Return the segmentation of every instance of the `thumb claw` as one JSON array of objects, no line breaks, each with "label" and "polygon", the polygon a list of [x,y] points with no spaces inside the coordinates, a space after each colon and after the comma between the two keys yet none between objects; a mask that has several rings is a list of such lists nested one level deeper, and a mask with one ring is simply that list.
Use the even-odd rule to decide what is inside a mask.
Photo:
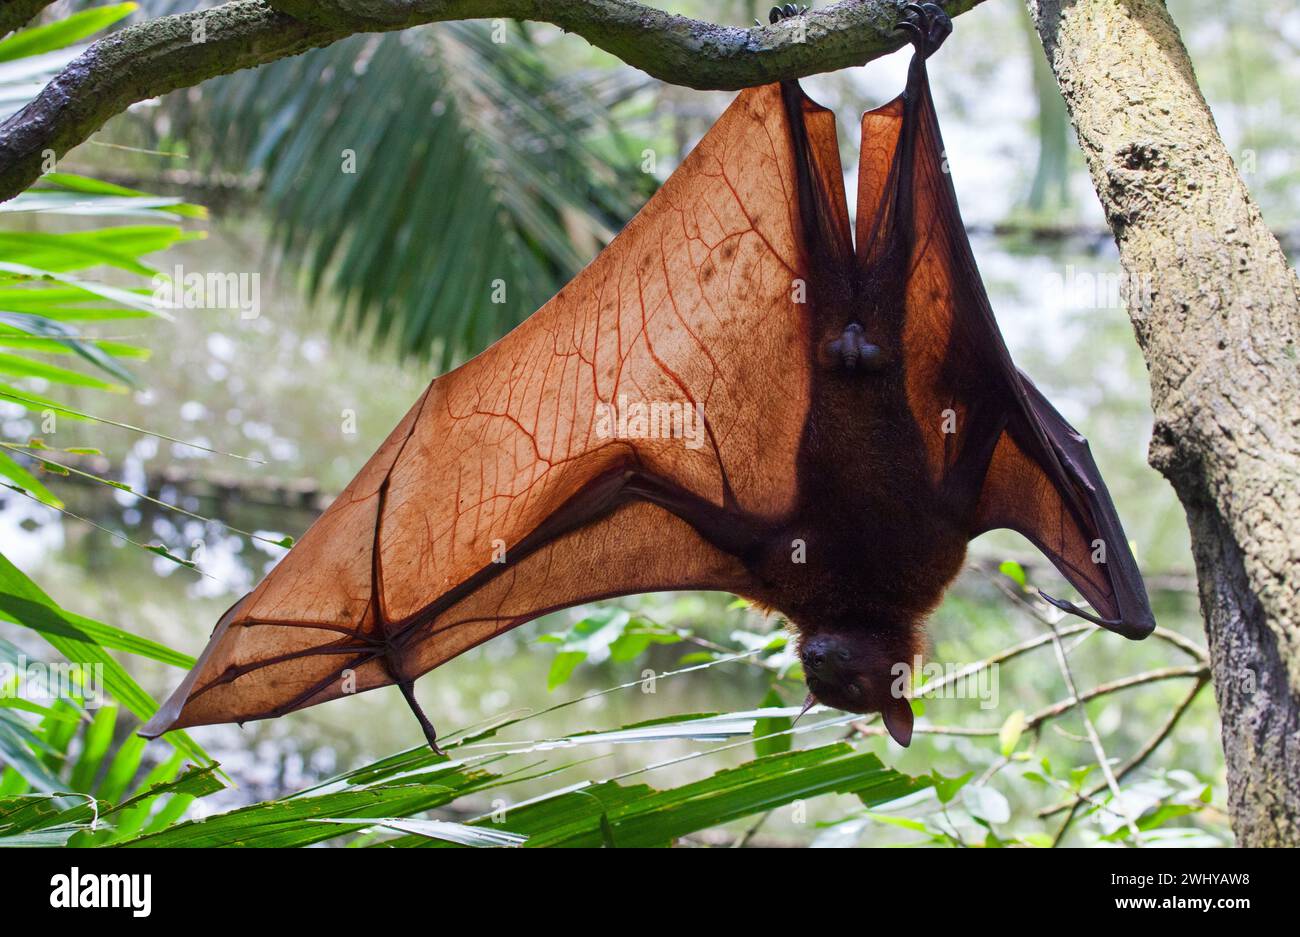
[{"label": "thumb claw", "polygon": [[1039,589],[1037,594],[1047,603],[1060,610],[1077,616],[1095,624],[1104,626],[1115,623],[1099,617],[1083,609],[1071,602],[1051,596]]}]

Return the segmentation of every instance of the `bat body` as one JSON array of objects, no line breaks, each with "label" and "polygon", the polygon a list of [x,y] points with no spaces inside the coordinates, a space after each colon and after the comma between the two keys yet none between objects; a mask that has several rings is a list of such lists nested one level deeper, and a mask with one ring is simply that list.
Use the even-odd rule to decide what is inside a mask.
[{"label": "bat body", "polygon": [[970,539],[997,526],[1018,530],[1043,551],[1092,606],[1092,613],[1056,599],[1053,603],[1134,639],[1154,628],[1149,602],[1113,506],[1085,442],[1013,365],[999,334],[961,224],[928,85],[925,61],[951,29],[946,15],[928,3],[903,24],[917,46],[903,95],[864,116],[855,231],[851,233],[833,117],[789,81],[744,91],[625,230],[557,296],[484,354],[434,381],[361,472],[272,573],[222,618],[196,667],[143,731],[149,737],[180,726],[266,718],[385,684],[401,686],[432,744],[435,737],[410,688],[415,678],[481,642],[550,611],[618,595],[677,589],[729,590],[784,613],[795,628],[811,695],[829,706],[881,714],[896,741],[911,739],[911,712],[890,671],[921,652],[923,622],[959,570]]}]

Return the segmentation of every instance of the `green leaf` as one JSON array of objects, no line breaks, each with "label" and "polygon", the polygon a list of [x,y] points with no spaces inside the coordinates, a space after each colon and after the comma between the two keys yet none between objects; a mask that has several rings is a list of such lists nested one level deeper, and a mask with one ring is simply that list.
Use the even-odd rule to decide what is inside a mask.
[{"label": "green leaf", "polygon": [[32,412],[38,412],[48,409],[54,410],[60,417],[79,422],[86,421],[86,417],[73,411],[65,410],[61,404],[51,398],[25,391],[21,391],[9,384],[0,383],[0,397],[6,402],[14,403]]},{"label": "green leaf", "polygon": [[777,711],[766,709],[724,713],[701,713],[671,716],[631,724],[615,730],[579,732],[554,741],[563,741],[571,744],[628,743],[683,739],[718,741],[745,735],[759,735],[757,725],[760,720],[787,719],[791,708],[779,707]]},{"label": "green leaf", "polygon": [[106,648],[122,651],[155,660],[183,669],[191,669],[196,662],[195,658],[148,639],[71,612],[58,606],[2,554],[0,554],[0,619],[23,625],[46,636],[91,641]]},{"label": "green leaf", "polygon": [[[0,617],[33,629],[39,633],[68,661],[94,668],[102,668],[104,686],[111,695],[141,720],[147,720],[157,710],[157,704],[126,672],[93,637],[79,626],[80,622],[67,615],[38,587],[0,553]],[[166,738],[196,761],[210,764],[212,759],[183,732],[168,733]]]},{"label": "green leaf", "polygon": [[137,786],[133,796],[135,801],[131,806],[122,808],[115,819],[115,838],[124,839],[134,837],[141,832],[151,816],[156,803],[155,799],[145,796],[149,790],[174,780],[185,762],[185,754],[177,749],[170,757],[156,765]]},{"label": "green leaf", "polygon": [[[151,202],[160,201],[157,197],[144,192],[93,178],[65,172],[51,172],[42,176],[37,184],[44,192],[49,186],[70,193],[98,196],[113,200],[113,204],[129,206],[141,204],[137,202],[125,202],[124,199],[137,199]],[[198,220],[206,219],[208,215],[207,209],[200,205],[184,203],[176,199],[161,199],[169,204],[163,207],[167,213]],[[97,199],[90,204],[100,204]]]},{"label": "green leaf", "polygon": [[[126,823],[143,814],[147,815],[160,798],[169,795],[171,799],[160,815],[168,814],[171,806],[179,802],[182,809],[196,798],[225,788],[215,775],[216,765],[192,769],[180,777],[152,783],[141,792],[117,806],[85,797],[76,797],[71,807],[62,808],[66,792],[0,801],[0,846],[41,845],[93,845],[119,838]],[[100,829],[91,830],[92,822]]]},{"label": "green leaf", "polygon": [[646,633],[625,633],[609,644],[610,660],[619,663],[625,663],[634,660],[648,649],[652,642],[653,636]]},{"label": "green leaf", "polygon": [[147,743],[145,739],[133,733],[125,739],[111,762],[105,776],[95,791],[97,798],[110,802],[119,801],[139,769]]},{"label": "green leaf", "polygon": [[1019,841],[1026,845],[1037,848],[1051,848],[1054,842],[1053,837],[1048,834],[1041,832],[1032,832],[1016,837]]},{"label": "green leaf", "polygon": [[0,353],[0,373],[26,378],[37,378],[58,383],[106,391],[122,392],[126,388],[119,384],[113,384],[81,373],[42,362],[6,353]]},{"label": "green leaf", "polygon": [[0,799],[0,835],[7,835],[28,831],[42,825],[56,822],[62,811],[62,795],[54,793],[43,793]]},{"label": "green leaf", "polygon": [[567,681],[580,663],[586,659],[587,655],[585,651],[561,651],[555,657],[548,672],[547,683],[547,691],[552,691]]},{"label": "green leaf", "polygon": [[[756,755],[760,757],[790,751],[794,740],[790,734],[775,735],[774,733],[783,733],[793,726],[792,718],[783,717],[766,717],[756,720],[753,732],[755,737],[754,746]],[[775,689],[771,687],[760,704],[760,708],[781,708],[786,705]],[[773,737],[763,738],[770,735]]]},{"label": "green leaf", "polygon": [[177,243],[203,237],[201,231],[187,234],[177,225],[136,225],[98,228],[87,231],[56,233],[0,231],[0,252],[7,260],[54,272],[65,273],[100,266],[109,266],[145,277],[153,277],[157,269],[140,261],[141,255],[165,249]]},{"label": "green leaf", "polygon": [[677,661],[677,666],[688,666],[715,660],[719,655],[713,652],[705,651],[698,651],[681,656]]},{"label": "green leaf", "polygon": [[61,508],[64,502],[51,492],[35,477],[5,451],[0,450],[0,475],[13,481],[16,486],[42,502],[54,508]]},{"label": "green leaf", "polygon": [[56,826],[28,832],[9,835],[0,834],[0,848],[49,848],[66,846],[73,835],[81,831],[84,826]]},{"label": "green leaf", "polygon": [[[670,641],[679,640],[675,635],[643,619],[633,617],[626,610],[613,606],[599,606],[572,626],[568,632],[546,636],[544,643],[559,643],[561,647],[552,665],[548,679],[548,690],[552,690],[568,680],[577,666],[589,657],[600,657],[607,654],[615,660],[630,660],[653,640],[663,637]],[[620,645],[620,641],[626,637],[630,639]]]},{"label": "green leaf", "polygon": [[14,776],[19,776],[22,781],[21,790],[26,790],[29,786],[41,790],[51,791],[60,786],[60,782],[47,764],[37,756],[43,752],[43,741],[32,733],[23,721],[0,712],[0,758],[6,765],[4,773],[6,789],[18,786]]},{"label": "green leaf", "polygon": [[[441,807],[459,797],[496,784],[499,778],[479,769],[466,769],[447,764],[422,776],[420,783],[380,784],[313,796],[298,796],[284,800],[261,802],[203,819],[184,822],[121,842],[126,847],[196,847],[241,846],[279,847],[306,846],[374,825],[375,820],[406,816]],[[351,822],[321,823],[312,821],[345,817]]]},{"label": "green leaf", "polygon": [[945,804],[951,802],[956,795],[974,776],[974,772],[968,772],[956,778],[947,778],[937,772],[933,772],[929,776],[940,803]]},{"label": "green leaf", "polygon": [[922,833],[929,833],[929,829],[924,822],[904,816],[868,811],[864,815],[877,822]]},{"label": "green leaf", "polygon": [[165,545],[157,544],[151,544],[143,546],[146,550],[181,566],[192,569],[196,569],[197,565],[193,562],[172,553]]},{"label": "green leaf", "polygon": [[1027,587],[1027,579],[1026,574],[1022,566],[1018,562],[1011,560],[1005,560],[999,566],[999,571],[1013,580],[1023,589]]},{"label": "green leaf", "polygon": [[84,10],[46,24],[22,30],[0,41],[0,63],[64,48],[98,32],[130,15],[137,7],[137,3],[119,3]]},{"label": "green leaf", "polygon": [[378,826],[431,839],[472,847],[515,847],[525,844],[527,837],[511,833],[494,831],[490,829],[445,821],[393,818],[372,819],[358,818],[319,818],[312,822],[345,824],[354,825],[360,823],[370,826]]},{"label": "green leaf", "polygon": [[[58,283],[94,297],[99,297],[148,315],[171,319],[170,315],[156,306],[153,301],[152,293],[129,290],[94,281],[32,267],[27,265],[3,261],[0,265],[0,272],[10,276],[0,278],[22,283]],[[12,308],[12,304],[5,304],[7,308]],[[37,310],[49,314],[47,310]]]},{"label": "green leaf", "polygon": [[97,709],[89,726],[84,733],[82,750],[74,767],[70,782],[72,788],[80,792],[90,793],[112,740],[113,732],[116,725],[117,707],[112,705],[104,705]]},{"label": "green leaf", "polygon": [[768,756],[679,787],[660,791],[646,785],[623,786],[615,782],[605,782],[547,797],[512,808],[498,828],[529,836],[526,848],[547,846],[600,847],[611,834],[620,848],[666,846],[685,835],[827,793],[856,794],[866,806],[875,806],[921,790],[929,781],[909,778],[883,766],[873,754],[855,752],[850,746],[842,743]]},{"label": "green leaf", "polygon": [[1006,719],[999,731],[999,741],[1001,754],[1005,757],[1010,757],[1016,748],[1026,725],[1026,713],[1022,710],[1015,710]]}]

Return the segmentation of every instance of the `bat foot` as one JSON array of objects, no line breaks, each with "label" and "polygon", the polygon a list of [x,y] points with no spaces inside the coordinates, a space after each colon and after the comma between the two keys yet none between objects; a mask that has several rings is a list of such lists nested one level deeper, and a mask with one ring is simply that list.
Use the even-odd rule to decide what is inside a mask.
[{"label": "bat foot", "polygon": [[846,326],[841,336],[828,344],[828,350],[836,366],[850,372],[855,371],[871,372],[880,370],[886,363],[886,354],[881,347],[867,340],[862,326],[855,322]]},{"label": "bat foot", "polygon": [[435,755],[444,756],[443,750],[438,746],[436,729],[426,715],[415,697],[413,682],[409,681],[403,681],[398,684],[405,699],[419,723],[429,747]]},{"label": "bat foot", "polygon": [[784,19],[795,18],[806,14],[809,10],[808,6],[800,6],[792,3],[788,3],[783,6],[773,6],[769,12],[769,22],[774,25]]},{"label": "bat foot", "polygon": [[896,23],[895,30],[907,32],[916,52],[926,59],[937,50],[952,31],[952,21],[944,10],[935,3],[907,3],[902,10],[908,18]]}]

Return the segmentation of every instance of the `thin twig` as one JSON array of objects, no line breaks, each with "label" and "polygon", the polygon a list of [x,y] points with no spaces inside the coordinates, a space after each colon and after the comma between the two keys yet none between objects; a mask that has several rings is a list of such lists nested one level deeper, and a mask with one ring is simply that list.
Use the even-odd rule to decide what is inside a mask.
[{"label": "thin twig", "polygon": [[[1023,731],[1035,730],[1048,721],[1064,715],[1081,703],[1085,703],[1100,697],[1138,686],[1172,679],[1195,678],[1199,683],[1208,678],[1209,672],[1207,667],[1171,667],[1156,669],[1135,674],[1099,685],[1083,693],[1081,697],[1071,697],[1052,704],[1027,717]],[[974,737],[995,737],[1001,732],[1001,727],[959,727],[936,725],[920,725],[913,728],[916,734],[948,735]],[[886,728],[869,724],[869,720],[856,720],[850,724],[854,735],[877,736],[885,734]]]},{"label": "thin twig", "polygon": [[1073,703],[1071,708],[1077,708],[1084,725],[1091,747],[1117,807],[1121,810],[1129,830],[1136,841],[1141,842],[1141,835],[1134,821],[1123,808],[1121,791],[1111,769],[1108,756],[1097,731],[1078,692],[1055,622],[1048,621],[1047,625],[1051,630],[1056,659]]},{"label": "thin twig", "polygon": [[[1192,704],[1202,688],[1209,682],[1208,673],[1196,681],[1192,689],[1172,712],[1160,729],[1127,761],[1115,773],[1116,780],[1121,780],[1138,767],[1160,746]],[[1065,810],[1077,809],[1080,798],[1094,796],[1106,787],[1103,783],[1080,795],[1071,801],[1064,801],[1053,806],[1040,809],[1036,815],[1041,818],[1046,818]]]}]

